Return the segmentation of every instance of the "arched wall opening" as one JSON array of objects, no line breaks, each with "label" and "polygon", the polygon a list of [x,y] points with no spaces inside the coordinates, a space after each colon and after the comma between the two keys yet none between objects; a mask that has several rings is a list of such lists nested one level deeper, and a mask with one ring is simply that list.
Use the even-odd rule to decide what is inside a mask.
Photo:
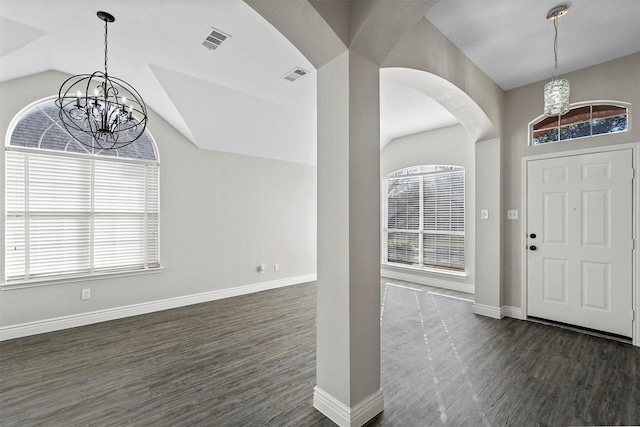
[{"label": "arched wall opening", "polygon": [[[380,70],[381,81],[389,81],[412,89],[436,101],[456,118],[459,124],[397,138],[382,149],[381,156],[381,176],[398,169],[422,163],[441,164],[453,164],[465,167],[465,240],[466,276],[456,276],[419,272],[408,273],[398,268],[383,266],[382,276],[408,280],[471,293],[478,293],[476,312],[499,318],[500,293],[499,248],[498,239],[490,239],[497,244],[488,245],[486,239],[480,240],[477,236],[478,229],[484,235],[499,232],[500,203],[499,198],[499,162],[493,162],[488,175],[485,169],[487,161],[479,165],[476,153],[480,149],[480,159],[489,156],[499,159],[499,141],[495,138],[498,131],[480,106],[465,92],[444,78],[423,70],[401,67],[387,67]],[[487,269],[486,261],[478,266],[477,252],[481,258],[487,249],[494,251],[493,268]],[[490,212],[489,218],[476,222],[482,209]],[[480,186],[479,182],[487,180],[494,182],[492,187]],[[478,176],[478,168],[486,175]]]},{"label": "arched wall opening", "polygon": [[[385,238],[383,233],[381,244],[382,267],[381,272],[382,277],[407,281],[474,294],[475,286],[475,146],[478,136],[492,131],[492,125],[473,100],[453,85],[440,77],[424,71],[398,67],[380,69],[381,99],[389,86],[401,85],[413,99],[401,96],[406,94],[400,91],[398,99],[392,99],[396,114],[384,114],[389,110],[381,104],[381,127],[392,127],[388,120],[397,120],[397,116],[414,115],[410,122],[399,120],[407,129],[406,134],[393,139],[387,143],[382,141],[380,174],[383,181],[389,173],[408,167],[431,164],[460,166],[464,168],[464,272],[450,272],[436,271],[426,266],[422,268],[409,268],[385,262]],[[429,113],[438,116],[450,113],[451,120],[442,119],[434,123]],[[426,100],[423,110],[415,107],[421,97]],[[411,132],[415,129],[425,129],[417,132]],[[437,104],[427,103],[431,99]],[[383,230],[386,225],[383,218]]]}]

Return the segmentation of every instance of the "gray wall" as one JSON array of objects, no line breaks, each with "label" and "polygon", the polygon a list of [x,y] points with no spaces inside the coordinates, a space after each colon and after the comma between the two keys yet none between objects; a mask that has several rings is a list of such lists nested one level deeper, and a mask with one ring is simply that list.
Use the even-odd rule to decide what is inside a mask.
[{"label": "gray wall", "polygon": [[640,141],[640,53],[628,56],[561,76],[569,79],[571,87],[570,102],[605,100],[624,101],[632,104],[630,129],[626,132],[579,139],[540,146],[528,147],[528,123],[540,116],[543,110],[543,87],[547,80],[505,92],[505,120],[502,151],[503,180],[503,228],[502,232],[503,248],[503,276],[502,305],[521,307],[521,251],[522,245],[521,221],[506,221],[506,209],[521,209],[521,158],[527,156]]},{"label": "gray wall", "polygon": [[[474,142],[460,124],[449,127],[433,130],[395,139],[388,144],[381,152],[381,176],[384,177],[388,174],[397,170],[412,166],[426,164],[437,164],[461,166],[465,168],[465,260],[467,277],[463,278],[425,272],[412,273],[424,278],[432,278],[473,285],[475,268],[475,149]],[[405,273],[411,273],[406,269],[397,269]],[[384,265],[383,272],[387,269],[395,269]]]},{"label": "gray wall", "polygon": [[[160,117],[152,111],[150,115],[149,129],[158,146],[161,164],[161,273],[0,291],[0,325],[5,326],[188,295],[316,273],[316,168],[312,166],[198,149]],[[66,75],[54,72],[47,72],[0,84],[0,132],[5,136],[11,120],[25,106],[35,101],[55,94]],[[4,150],[0,150],[0,201],[4,215]],[[92,288],[92,300],[80,301],[80,289]],[[4,280],[4,251],[0,251],[0,280]],[[267,264],[266,272],[260,275],[256,269],[259,264]],[[0,229],[0,241],[4,242],[4,224]],[[274,272],[274,263],[280,263],[280,272]]]}]

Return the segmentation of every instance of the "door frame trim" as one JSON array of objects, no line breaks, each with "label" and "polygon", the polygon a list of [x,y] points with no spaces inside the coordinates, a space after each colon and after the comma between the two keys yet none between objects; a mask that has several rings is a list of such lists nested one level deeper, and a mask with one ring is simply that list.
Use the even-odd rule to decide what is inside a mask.
[{"label": "door frame trim", "polygon": [[640,264],[640,252],[637,248],[640,244],[640,191],[638,171],[640,163],[640,142],[637,142],[573,150],[562,151],[551,153],[527,156],[521,158],[521,237],[525,238],[524,243],[521,247],[521,296],[522,318],[527,321],[527,280],[528,274],[526,237],[527,233],[528,167],[528,163],[532,161],[598,153],[626,150],[632,149],[632,166],[636,172],[632,184],[633,207],[632,218],[632,237],[636,240],[632,253],[632,308],[635,314],[632,324],[632,342],[634,346],[640,347],[640,285],[638,268]]}]

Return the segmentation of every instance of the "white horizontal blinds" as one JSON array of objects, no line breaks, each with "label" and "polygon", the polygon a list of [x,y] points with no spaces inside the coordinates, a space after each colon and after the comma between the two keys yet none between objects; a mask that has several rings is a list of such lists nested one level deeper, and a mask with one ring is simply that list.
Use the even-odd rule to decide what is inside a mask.
[{"label": "white horizontal blinds", "polygon": [[94,271],[118,269],[139,269],[159,266],[159,171],[157,166],[140,164],[110,162],[95,160],[94,243]]},{"label": "white horizontal blinds", "polygon": [[397,171],[384,181],[385,204],[384,209],[384,258],[386,262],[420,267],[442,269],[457,271],[464,271],[464,194],[464,169],[456,166],[423,165]]},{"label": "white horizontal blinds", "polygon": [[150,165],[145,167],[146,175],[146,202],[145,235],[146,248],[145,249],[146,265],[148,268],[159,267],[159,215],[160,211],[159,188],[159,167]]},{"label": "white horizontal blinds", "polygon": [[438,268],[443,268],[455,270],[464,271],[464,235],[447,235],[425,232],[423,235],[423,263],[425,267]]},{"label": "white horizontal blinds", "polygon": [[458,170],[450,172],[426,175],[422,177],[423,181],[423,264],[428,267],[441,268],[464,271],[464,170]]},{"label": "white horizontal blinds", "polygon": [[6,152],[6,183],[6,201],[5,254],[5,272],[7,279],[24,278],[25,266],[25,178],[25,155],[18,152]]},{"label": "white horizontal blinds", "polygon": [[392,178],[386,181],[386,187],[387,202],[385,207],[386,239],[386,262],[397,263],[411,265],[418,265],[420,261],[420,233],[420,177],[412,177]]},{"label": "white horizontal blinds", "polygon": [[419,255],[420,236],[419,232],[413,233],[391,232],[387,232],[387,262],[394,263],[417,266],[420,262]]},{"label": "white horizontal blinds", "polygon": [[390,178],[387,184],[387,204],[388,208],[387,227],[390,230],[419,230],[420,226],[420,177]]},{"label": "white horizontal blinds", "polygon": [[35,154],[29,154],[27,161],[28,166],[26,179],[27,185],[29,255],[27,259],[29,278],[61,274],[71,274],[91,271],[89,252],[91,233],[90,209],[91,205],[91,164],[83,159]]},{"label": "white horizontal blinds", "polygon": [[138,269],[158,266],[159,187],[157,165],[13,151],[6,151],[6,183],[7,205],[6,232],[6,280],[22,280],[43,277]]},{"label": "white horizontal blinds", "polygon": [[107,269],[130,268],[144,268],[145,262],[145,246],[144,242],[145,228],[145,166],[141,164],[124,163],[95,160],[94,236],[94,271],[102,271]]}]

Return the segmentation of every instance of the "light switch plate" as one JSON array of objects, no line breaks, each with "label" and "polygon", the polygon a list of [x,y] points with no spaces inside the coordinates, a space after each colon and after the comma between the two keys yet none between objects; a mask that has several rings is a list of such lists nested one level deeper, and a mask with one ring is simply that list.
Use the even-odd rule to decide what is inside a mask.
[{"label": "light switch plate", "polygon": [[507,219],[510,220],[517,220],[518,218],[518,210],[507,210]]},{"label": "light switch plate", "polygon": [[489,211],[486,209],[482,209],[481,212],[481,219],[485,219],[485,220],[489,218]]}]

